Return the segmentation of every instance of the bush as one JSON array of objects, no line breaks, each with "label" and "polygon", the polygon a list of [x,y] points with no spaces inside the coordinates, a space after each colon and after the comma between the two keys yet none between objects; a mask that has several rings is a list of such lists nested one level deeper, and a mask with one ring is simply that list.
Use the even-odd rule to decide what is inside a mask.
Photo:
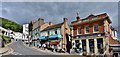
[{"label": "bush", "polygon": [[11,42],[11,40],[8,36],[4,36],[0,35],[5,41],[6,44],[10,42]]}]

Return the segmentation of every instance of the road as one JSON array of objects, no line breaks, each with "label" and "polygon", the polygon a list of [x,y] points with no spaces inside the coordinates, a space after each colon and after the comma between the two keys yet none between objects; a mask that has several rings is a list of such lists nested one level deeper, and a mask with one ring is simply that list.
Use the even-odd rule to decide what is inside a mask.
[{"label": "road", "polygon": [[8,46],[10,47],[15,51],[10,55],[52,55],[52,54],[41,52],[31,48],[26,47],[22,42],[23,41],[16,41],[14,42],[10,45]]},{"label": "road", "polygon": [[[46,52],[42,52],[25,46],[22,41],[15,41],[15,42],[13,42],[12,44],[9,45],[9,47],[11,47],[14,50],[14,52],[7,56],[3,56],[3,57],[84,57],[84,56],[76,55],[76,56],[75,55],[67,55],[67,56],[66,55],[56,55],[52,53],[46,53]],[[16,55],[22,55],[22,56],[16,56]],[[44,55],[49,55],[49,56],[44,56]],[[23,56],[26,55],[26,56]],[[40,55],[40,56],[37,56]],[[11,55],[12,55],[12,56]],[[14,55],[15,55],[15,56]],[[34,55],[34,56],[33,55]]]}]

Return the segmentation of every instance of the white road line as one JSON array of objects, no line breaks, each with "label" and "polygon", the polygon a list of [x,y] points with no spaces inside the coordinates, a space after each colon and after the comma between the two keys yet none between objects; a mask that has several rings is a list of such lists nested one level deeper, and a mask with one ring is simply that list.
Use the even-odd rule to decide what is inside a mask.
[{"label": "white road line", "polygon": [[14,55],[22,55],[22,54],[15,52],[11,53]]}]

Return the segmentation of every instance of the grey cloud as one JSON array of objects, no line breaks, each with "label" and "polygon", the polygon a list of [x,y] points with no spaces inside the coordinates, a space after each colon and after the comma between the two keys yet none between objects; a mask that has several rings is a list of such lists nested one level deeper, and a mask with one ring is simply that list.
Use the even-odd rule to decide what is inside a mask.
[{"label": "grey cloud", "polygon": [[119,19],[117,17],[118,15],[118,6],[117,8],[118,4],[114,2],[103,2],[105,3],[95,2],[96,3],[92,2],[3,2],[2,5],[2,17],[4,17],[17,22],[21,24],[30,22],[33,19],[37,20],[39,18],[44,18],[46,22],[51,21],[54,23],[59,23],[63,21],[62,19],[65,17],[69,18],[68,19],[69,25],[71,21],[75,20],[76,14],[78,11],[79,13],[81,18],[85,18],[86,17],[90,14],[97,14],[106,13],[104,12],[108,13],[108,14],[113,22],[114,23],[111,25],[115,26],[117,25],[113,25],[118,23],[115,22]]},{"label": "grey cloud", "polygon": [[1,0],[4,2],[118,2],[120,0]]}]

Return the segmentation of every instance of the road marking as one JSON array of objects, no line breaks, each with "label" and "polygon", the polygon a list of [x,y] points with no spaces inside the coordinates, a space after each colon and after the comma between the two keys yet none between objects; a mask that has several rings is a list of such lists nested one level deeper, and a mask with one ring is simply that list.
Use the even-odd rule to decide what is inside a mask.
[{"label": "road marking", "polygon": [[17,52],[14,52],[11,54],[16,55],[23,55]]}]

